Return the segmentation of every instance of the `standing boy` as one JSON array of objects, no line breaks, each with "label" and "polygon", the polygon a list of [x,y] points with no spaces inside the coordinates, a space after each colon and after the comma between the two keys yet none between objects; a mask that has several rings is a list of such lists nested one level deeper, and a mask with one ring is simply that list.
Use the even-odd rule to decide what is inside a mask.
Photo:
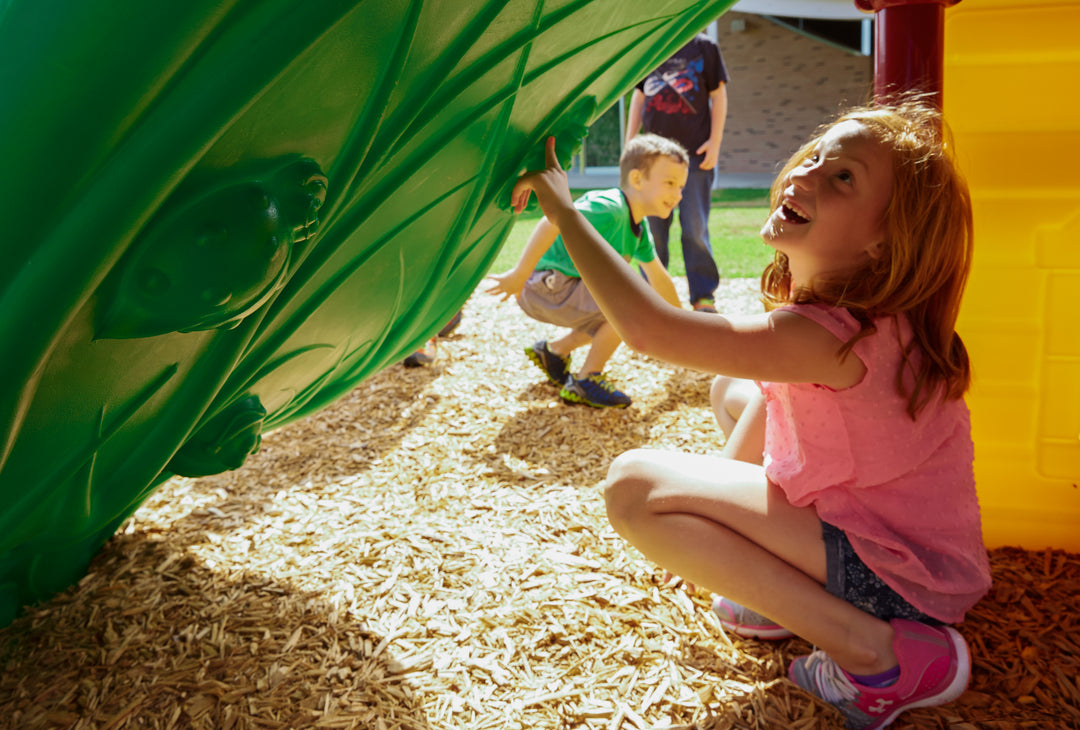
[{"label": "standing boy", "polygon": [[[515,297],[522,310],[535,320],[567,328],[571,331],[552,341],[541,340],[524,349],[526,354],[545,374],[549,381],[558,386],[563,401],[599,407],[627,407],[632,399],[611,385],[602,374],[605,366],[622,341],[615,329],[609,324],[583,283],[557,229],[546,217],[541,219],[532,233],[515,267],[505,273],[489,275],[494,283],[488,292]],[[642,222],[646,216],[668,217],[680,201],[688,173],[688,153],[677,142],[655,135],[643,134],[627,143],[620,159],[620,188],[588,191],[573,204],[625,260],[639,262],[652,287],[673,306],[680,307],[674,283],[658,259],[649,227]],[[588,354],[576,374],[570,372],[571,351],[591,343]]]},{"label": "standing boy", "polygon": [[[715,312],[714,299],[719,280],[719,271],[713,258],[708,229],[712,185],[727,113],[727,72],[718,45],[704,34],[699,34],[638,84],[632,93],[627,126],[628,140],[634,137],[640,129],[674,139],[691,152],[688,182],[679,210],[682,247],[691,303],[695,310]],[[666,268],[669,260],[668,240],[672,219],[671,215],[650,217],[648,222],[655,240],[658,256]]]}]

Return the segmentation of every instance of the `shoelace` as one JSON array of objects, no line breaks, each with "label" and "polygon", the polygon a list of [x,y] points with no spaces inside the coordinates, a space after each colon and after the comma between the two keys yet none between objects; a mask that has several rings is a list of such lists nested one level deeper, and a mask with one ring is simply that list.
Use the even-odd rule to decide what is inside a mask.
[{"label": "shoelace", "polygon": [[860,694],[845,672],[823,651],[817,650],[810,654],[805,661],[805,668],[812,678],[815,686],[816,693],[824,700],[834,704],[844,701],[849,702],[855,700]]}]

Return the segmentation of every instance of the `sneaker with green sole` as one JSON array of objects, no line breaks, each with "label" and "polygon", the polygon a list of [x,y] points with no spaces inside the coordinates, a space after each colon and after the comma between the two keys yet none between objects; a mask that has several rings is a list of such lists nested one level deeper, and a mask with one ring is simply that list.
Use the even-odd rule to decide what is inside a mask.
[{"label": "sneaker with green sole", "polygon": [[630,405],[632,401],[630,397],[616,388],[604,378],[603,373],[593,373],[583,378],[567,377],[565,384],[560,392],[560,397],[566,402],[583,404],[598,408],[624,408]]},{"label": "sneaker with green sole", "polygon": [[557,355],[550,351],[545,340],[541,340],[530,346],[525,347],[524,351],[528,358],[541,369],[552,384],[562,387],[567,379],[570,362],[570,358]]}]

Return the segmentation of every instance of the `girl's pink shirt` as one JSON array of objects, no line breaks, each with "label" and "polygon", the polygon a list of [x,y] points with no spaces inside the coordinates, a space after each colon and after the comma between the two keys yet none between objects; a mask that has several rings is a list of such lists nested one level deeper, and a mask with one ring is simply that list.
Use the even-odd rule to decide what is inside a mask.
[{"label": "girl's pink shirt", "polygon": [[[852,351],[866,365],[867,373],[857,385],[838,391],[814,384],[760,383],[767,402],[765,461],[767,477],[782,488],[793,506],[814,506],[820,518],[842,529],[864,563],[917,609],[944,622],[956,623],[989,590],[991,579],[974,479],[969,412],[962,399],[944,401],[935,397],[913,421],[906,411],[906,399],[897,393],[897,374],[902,362],[902,348],[912,337],[910,322],[904,316],[875,319],[876,333],[857,341]],[[820,324],[845,343],[861,329],[848,310],[817,305],[791,305],[783,308]]]}]

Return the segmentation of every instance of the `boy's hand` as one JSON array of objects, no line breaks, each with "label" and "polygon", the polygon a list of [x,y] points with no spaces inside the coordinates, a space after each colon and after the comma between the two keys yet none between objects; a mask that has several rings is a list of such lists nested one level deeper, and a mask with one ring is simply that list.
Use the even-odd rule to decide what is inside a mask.
[{"label": "boy's hand", "polygon": [[486,292],[493,295],[500,296],[504,302],[511,297],[517,297],[521,292],[528,277],[523,277],[517,274],[516,270],[512,270],[499,274],[488,274],[487,278],[493,282]]},{"label": "boy's hand", "polygon": [[512,191],[512,204],[515,212],[520,213],[528,203],[530,192],[535,191],[539,204],[545,215],[551,222],[556,222],[559,211],[574,207],[569,188],[567,175],[561,167],[555,152],[555,137],[548,137],[545,148],[546,169],[541,171],[533,171],[525,173],[519,178]]},{"label": "boy's hand", "polygon": [[699,165],[699,169],[704,170],[711,170],[717,165],[719,150],[719,145],[713,145],[711,138],[701,145],[697,151],[698,156],[704,154],[704,158]]}]

